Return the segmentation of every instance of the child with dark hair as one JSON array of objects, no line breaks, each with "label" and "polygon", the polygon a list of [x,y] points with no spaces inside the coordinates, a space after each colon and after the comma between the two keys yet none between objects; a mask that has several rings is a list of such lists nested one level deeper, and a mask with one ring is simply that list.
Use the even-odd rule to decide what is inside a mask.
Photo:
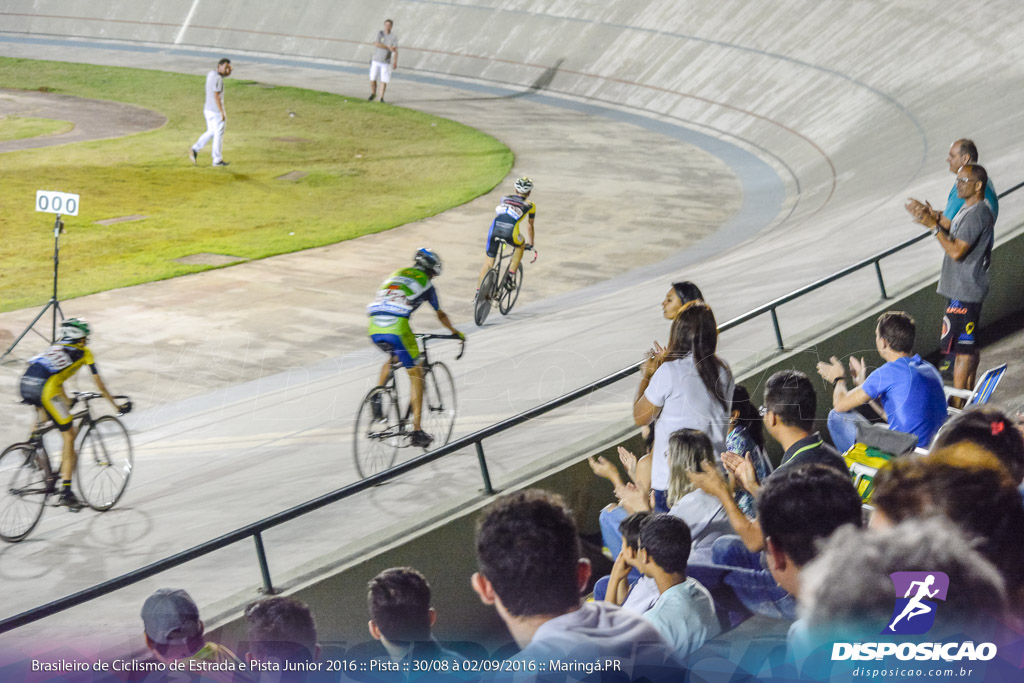
[{"label": "child with dark hair", "polygon": [[686,569],[690,553],[691,540],[689,526],[679,518],[666,514],[654,514],[641,525],[638,556],[638,563],[645,575],[654,579],[660,593],[658,601],[644,615],[675,649],[680,658],[685,657],[719,634],[721,629],[715,610],[713,600],[708,590],[694,579],[687,577]]},{"label": "child with dark hair", "polygon": [[[619,605],[640,614],[650,609],[659,597],[659,591],[655,582],[649,577],[642,575],[637,564],[637,554],[641,527],[650,515],[650,511],[642,511],[630,515],[624,519],[620,525],[622,541],[622,549],[617,557],[605,587],[604,600],[609,603]],[[600,581],[595,585],[595,598],[597,597]],[[632,578],[634,573],[639,574],[639,578]]]},{"label": "child with dark hair", "polygon": [[1024,479],[1024,439],[1011,418],[1001,410],[993,406],[979,405],[967,409],[949,420],[939,433],[932,447],[935,450],[963,442],[972,443],[990,452],[997,457],[1010,474],[1015,484],[1019,486]]},{"label": "child with dark hair", "polygon": [[306,681],[306,671],[316,671],[316,666],[302,666],[316,661],[320,654],[314,617],[308,606],[298,599],[286,596],[274,596],[249,604],[245,611],[248,640],[247,660],[252,663],[272,663],[284,669],[284,663],[292,664],[288,671],[281,671],[279,680],[283,683]]},{"label": "child with dark hair", "polygon": [[[763,423],[757,407],[753,405],[748,390],[742,385],[737,384],[734,390],[730,413],[729,431],[726,437],[726,447],[727,451],[749,459],[754,469],[758,481],[762,483],[772,471],[772,466],[765,451],[765,441]],[[755,516],[755,504],[753,495],[741,487],[737,487],[736,502],[744,514],[751,517]]]},{"label": "child with dark hair", "polygon": [[372,579],[368,586],[368,604],[371,618],[368,624],[370,634],[381,643],[393,661],[402,662],[433,660],[462,660],[462,656],[445,649],[433,638],[431,631],[437,616],[436,612],[431,606],[431,589],[424,575],[410,566],[385,570]]}]

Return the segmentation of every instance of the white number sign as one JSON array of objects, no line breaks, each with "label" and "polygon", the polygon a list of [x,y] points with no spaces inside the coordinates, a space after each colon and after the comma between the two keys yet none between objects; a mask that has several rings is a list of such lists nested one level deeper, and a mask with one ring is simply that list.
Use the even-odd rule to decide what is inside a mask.
[{"label": "white number sign", "polygon": [[36,211],[57,214],[72,216],[77,216],[79,208],[79,195],[75,194],[51,191],[38,190],[36,196]]}]

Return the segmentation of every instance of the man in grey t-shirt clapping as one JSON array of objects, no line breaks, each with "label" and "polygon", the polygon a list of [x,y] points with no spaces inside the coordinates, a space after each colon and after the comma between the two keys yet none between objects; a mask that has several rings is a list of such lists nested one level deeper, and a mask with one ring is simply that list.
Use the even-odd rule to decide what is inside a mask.
[{"label": "man in grey t-shirt clapping", "polygon": [[373,101],[377,94],[377,79],[381,82],[380,102],[384,102],[385,91],[390,80],[391,72],[397,68],[397,56],[398,50],[397,37],[392,31],[393,23],[391,19],[387,19],[384,23],[384,29],[378,32],[374,42],[375,49],[372,56],[369,76],[370,80],[371,92],[368,100]]},{"label": "man in grey t-shirt clapping", "polygon": [[941,349],[944,354],[955,354],[953,371],[954,387],[962,389],[973,389],[979,362],[977,339],[977,331],[982,303],[989,290],[991,255],[994,238],[994,216],[984,200],[988,176],[983,166],[968,163],[959,169],[956,180],[958,197],[965,201],[947,229],[943,228],[932,212],[922,212],[917,220],[934,231],[939,243],[945,252],[937,292],[948,299],[943,323]]},{"label": "man in grey t-shirt clapping", "polygon": [[227,166],[229,162],[224,161],[222,156],[223,138],[226,125],[226,113],[224,105],[224,87],[223,78],[229,76],[232,72],[232,67],[229,59],[223,58],[218,63],[216,70],[211,70],[207,75],[205,89],[204,117],[207,123],[207,130],[190,149],[189,155],[193,165],[197,163],[198,153],[212,138],[213,142],[212,153],[212,166]]}]

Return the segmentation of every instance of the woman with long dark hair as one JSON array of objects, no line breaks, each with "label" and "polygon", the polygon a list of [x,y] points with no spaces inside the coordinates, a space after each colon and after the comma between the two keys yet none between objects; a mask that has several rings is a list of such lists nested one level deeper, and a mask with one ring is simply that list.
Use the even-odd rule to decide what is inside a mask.
[{"label": "woman with long dark hair", "polygon": [[702,431],[710,437],[716,457],[726,449],[725,439],[729,424],[734,382],[729,366],[717,356],[717,324],[711,308],[701,300],[685,304],[674,319],[667,349],[657,346],[648,352],[634,404],[633,414],[637,425],[647,425],[657,417],[659,421],[652,456],[651,487],[655,495],[656,511],[668,511],[665,493],[669,483],[668,438],[673,432],[686,428]]}]

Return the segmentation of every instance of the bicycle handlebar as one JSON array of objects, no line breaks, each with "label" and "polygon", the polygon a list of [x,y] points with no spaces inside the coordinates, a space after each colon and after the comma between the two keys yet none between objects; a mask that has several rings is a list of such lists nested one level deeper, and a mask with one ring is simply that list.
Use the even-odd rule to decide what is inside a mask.
[{"label": "bicycle handlebar", "polygon": [[450,340],[458,340],[461,342],[460,351],[456,357],[456,360],[460,360],[464,353],[466,341],[465,338],[455,334],[444,334],[416,333],[415,338],[424,340],[424,342],[435,339]]},{"label": "bicycle handlebar", "polygon": [[[77,392],[72,392],[73,396],[72,401],[72,406],[80,400],[87,402],[99,398],[103,398],[102,394],[95,392]],[[120,406],[119,415],[124,415],[132,411],[133,404],[129,397],[125,395],[115,395],[111,397],[117,400],[124,400],[125,402]]]}]

